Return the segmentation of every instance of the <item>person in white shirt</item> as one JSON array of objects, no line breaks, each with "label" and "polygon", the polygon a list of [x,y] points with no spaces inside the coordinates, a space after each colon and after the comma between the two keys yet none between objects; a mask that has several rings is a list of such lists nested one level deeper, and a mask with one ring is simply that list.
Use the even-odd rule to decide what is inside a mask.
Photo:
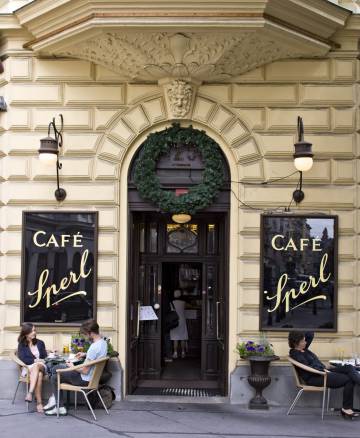
[{"label": "person in white shirt", "polygon": [[181,346],[181,357],[185,359],[186,351],[186,343],[188,339],[188,333],[185,312],[185,306],[186,304],[182,296],[182,291],[178,289],[174,291],[174,299],[171,303],[174,307],[177,313],[179,318],[179,322],[178,326],[170,330],[170,338],[174,345],[173,359],[178,359],[178,346],[180,340]]},{"label": "person in white shirt", "polygon": [[[77,353],[76,357],[78,358],[85,357],[84,366],[78,369],[61,374],[61,383],[67,383],[78,386],[88,386],[94,372],[94,366],[86,366],[86,362],[96,360],[107,356],[107,343],[99,333],[99,326],[95,320],[89,320],[82,324],[80,331],[88,337],[91,343],[87,353]],[[57,402],[56,397],[58,392],[57,389],[57,372],[54,372],[50,379],[53,388],[54,402],[53,406],[50,407],[45,410],[45,415],[57,415],[57,410],[56,406]],[[63,405],[62,391],[60,391],[59,410],[59,415],[67,415],[66,409]],[[71,362],[66,362],[67,366],[71,368],[74,364]]]}]

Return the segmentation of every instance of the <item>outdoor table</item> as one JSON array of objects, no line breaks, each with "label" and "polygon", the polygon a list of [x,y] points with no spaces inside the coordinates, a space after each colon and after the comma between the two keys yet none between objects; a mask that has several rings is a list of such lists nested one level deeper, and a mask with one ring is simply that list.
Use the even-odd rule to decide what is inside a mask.
[{"label": "outdoor table", "polygon": [[329,360],[329,364],[332,366],[338,366],[351,365],[355,367],[359,372],[360,370],[360,362],[357,362],[356,364],[356,360],[352,358],[353,359],[342,359],[344,360],[336,359],[331,359]]},{"label": "outdoor table", "polygon": [[[84,361],[84,357],[79,359],[73,356],[71,360],[70,358],[70,354],[55,354],[57,355],[47,356],[45,359],[45,364],[52,363],[55,365],[61,365],[61,364],[65,365],[66,361],[71,361],[74,365],[78,365],[82,362]],[[67,408],[70,406],[70,393],[71,392],[67,391],[66,398],[66,402],[65,404]]]}]

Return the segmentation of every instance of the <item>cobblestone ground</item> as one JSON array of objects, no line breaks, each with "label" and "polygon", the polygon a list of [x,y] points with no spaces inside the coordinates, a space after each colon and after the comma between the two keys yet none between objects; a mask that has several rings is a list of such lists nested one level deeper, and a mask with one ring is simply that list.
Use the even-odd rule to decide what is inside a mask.
[{"label": "cobblestone ground", "polygon": [[273,408],[266,412],[250,411],[241,406],[226,404],[203,404],[161,403],[126,401],[114,403],[109,416],[102,410],[95,410],[99,421],[94,421],[89,411],[83,407],[78,410],[76,414],[71,409],[67,417],[54,418],[27,411],[24,401],[17,401],[14,406],[7,400],[1,400],[0,405],[0,438],[7,438],[113,438],[119,437],[142,438],[202,438],[209,437],[214,438],[257,437],[305,438],[326,437],[347,438],[360,436],[360,418],[352,421],[342,419],[338,412],[329,412],[321,422],[320,409],[297,409],[294,415],[287,417],[285,408]]}]

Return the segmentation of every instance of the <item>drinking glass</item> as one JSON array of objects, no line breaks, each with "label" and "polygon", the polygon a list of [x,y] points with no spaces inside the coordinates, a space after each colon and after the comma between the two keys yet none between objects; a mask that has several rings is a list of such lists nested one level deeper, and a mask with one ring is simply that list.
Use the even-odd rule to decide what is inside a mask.
[{"label": "drinking glass", "polygon": [[355,352],[354,357],[354,363],[356,367],[359,367],[360,365],[360,358],[357,352],[356,354]]}]

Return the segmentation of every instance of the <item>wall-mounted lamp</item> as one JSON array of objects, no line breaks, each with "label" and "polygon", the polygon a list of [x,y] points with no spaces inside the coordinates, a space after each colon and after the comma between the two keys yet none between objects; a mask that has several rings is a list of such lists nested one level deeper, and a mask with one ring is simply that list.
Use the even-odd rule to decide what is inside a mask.
[{"label": "wall-mounted lamp", "polygon": [[[40,140],[39,159],[47,165],[51,165],[56,164],[57,180],[57,188],[55,191],[55,197],[58,202],[64,201],[66,197],[66,191],[59,186],[59,171],[62,167],[62,165],[59,161],[59,148],[62,147],[63,141],[62,135],[63,127],[63,118],[62,114],[59,115],[61,123],[60,129],[58,129],[55,122],[55,118],[49,123],[48,128],[48,136]],[[55,139],[50,136],[50,131],[53,127]]]},{"label": "wall-mounted lamp", "polygon": [[302,173],[312,169],[313,161],[312,144],[308,142],[304,141],[304,130],[302,118],[298,116],[297,125],[297,129],[298,141],[294,145],[295,151],[293,156],[294,158],[294,164],[295,168],[299,171],[300,175],[299,180],[299,189],[296,189],[293,193],[293,198],[296,203],[300,203],[304,198],[304,193],[302,190]]}]

